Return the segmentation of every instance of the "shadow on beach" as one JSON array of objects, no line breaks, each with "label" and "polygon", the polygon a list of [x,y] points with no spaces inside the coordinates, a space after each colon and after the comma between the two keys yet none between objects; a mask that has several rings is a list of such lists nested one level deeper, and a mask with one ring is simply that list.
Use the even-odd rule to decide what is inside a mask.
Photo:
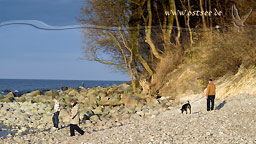
[{"label": "shadow on beach", "polygon": [[225,99],[223,102],[218,105],[215,109],[215,110],[219,110],[223,108],[226,103]]}]

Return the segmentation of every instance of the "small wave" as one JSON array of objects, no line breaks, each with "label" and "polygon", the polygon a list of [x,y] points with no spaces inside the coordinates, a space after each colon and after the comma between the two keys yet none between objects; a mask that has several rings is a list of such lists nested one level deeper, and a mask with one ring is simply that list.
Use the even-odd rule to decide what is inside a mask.
[{"label": "small wave", "polygon": [[13,92],[17,93],[20,91],[16,90]]}]

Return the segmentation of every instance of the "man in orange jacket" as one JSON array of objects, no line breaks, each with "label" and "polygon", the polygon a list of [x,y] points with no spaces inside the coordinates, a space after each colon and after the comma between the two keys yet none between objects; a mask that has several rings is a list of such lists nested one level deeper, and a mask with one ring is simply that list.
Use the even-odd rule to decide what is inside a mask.
[{"label": "man in orange jacket", "polygon": [[[207,87],[206,95],[207,101],[207,111],[213,110],[214,108],[214,103],[216,92],[216,86],[213,84],[212,79],[209,79],[208,81],[209,83]],[[211,107],[210,105],[211,102]]]}]

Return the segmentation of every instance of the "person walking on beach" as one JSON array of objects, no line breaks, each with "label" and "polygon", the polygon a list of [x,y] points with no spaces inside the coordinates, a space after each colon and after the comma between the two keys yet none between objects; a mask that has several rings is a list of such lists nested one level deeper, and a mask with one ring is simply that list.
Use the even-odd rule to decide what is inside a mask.
[{"label": "person walking on beach", "polygon": [[60,106],[58,101],[55,96],[54,98],[53,96],[52,101],[55,102],[54,107],[54,113],[52,118],[53,124],[54,125],[53,129],[58,129],[59,119],[60,110]]},{"label": "person walking on beach", "polygon": [[207,90],[206,91],[207,105],[207,111],[213,110],[214,108],[214,103],[216,92],[216,86],[213,84],[212,79],[209,79],[208,82]]},{"label": "person walking on beach", "polygon": [[79,105],[76,100],[72,99],[71,102],[72,110],[71,108],[70,119],[70,134],[71,136],[75,136],[75,130],[79,132],[82,136],[84,133],[84,132],[81,128],[80,129],[78,125],[79,123]]}]

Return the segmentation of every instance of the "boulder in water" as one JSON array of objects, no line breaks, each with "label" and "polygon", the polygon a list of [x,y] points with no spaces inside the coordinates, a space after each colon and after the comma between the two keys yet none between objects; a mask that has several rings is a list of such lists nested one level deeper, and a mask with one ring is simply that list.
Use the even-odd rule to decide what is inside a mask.
[{"label": "boulder in water", "polygon": [[12,92],[11,91],[7,89],[6,89],[2,92],[8,93]]},{"label": "boulder in water", "polygon": [[64,86],[63,87],[62,85],[61,90],[64,91],[68,90],[68,87]]}]

